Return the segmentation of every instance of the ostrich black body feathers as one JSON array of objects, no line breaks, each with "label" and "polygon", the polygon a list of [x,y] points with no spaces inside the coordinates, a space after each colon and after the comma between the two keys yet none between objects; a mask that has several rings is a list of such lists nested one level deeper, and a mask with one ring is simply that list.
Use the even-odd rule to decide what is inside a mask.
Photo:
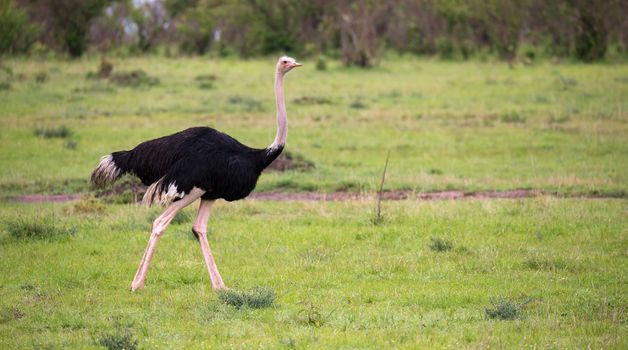
[{"label": "ostrich black body feathers", "polygon": [[124,173],[134,173],[145,185],[150,186],[144,198],[144,203],[165,202],[182,197],[196,187],[207,192],[201,198],[210,200],[221,199],[232,201],[244,198],[253,190],[262,171],[279,156],[283,149],[283,145],[266,149],[255,149],[244,145],[228,135],[208,127],[194,127],[163,137],[141,143],[131,150],[115,152],[104,158],[92,174],[92,184],[101,185],[113,182]]}]

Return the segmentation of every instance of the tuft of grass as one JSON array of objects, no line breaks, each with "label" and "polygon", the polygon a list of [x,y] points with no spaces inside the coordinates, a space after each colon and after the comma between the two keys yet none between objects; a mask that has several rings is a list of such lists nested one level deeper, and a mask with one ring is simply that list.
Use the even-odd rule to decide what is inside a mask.
[{"label": "tuft of grass", "polygon": [[536,257],[530,257],[524,260],[523,265],[527,268],[532,270],[543,271],[553,271],[564,270],[569,269],[569,265],[565,261],[561,260],[535,256]]},{"label": "tuft of grass", "polygon": [[40,84],[44,83],[49,80],[49,76],[48,73],[44,72],[40,72],[36,74],[35,79],[36,83]]},{"label": "tuft of grass", "polygon": [[3,81],[1,82],[0,83],[0,91],[5,90],[10,90],[11,88],[11,84],[8,82]]},{"label": "tuft of grass", "polygon": [[321,57],[320,56],[317,60],[315,67],[317,71],[326,71],[327,69],[327,64],[326,60]]},{"label": "tuft of grass", "polygon": [[331,99],[327,97],[317,96],[301,96],[301,97],[294,99],[292,102],[296,104],[303,105],[329,105],[333,104]]},{"label": "tuft of grass", "polygon": [[568,122],[570,119],[570,117],[568,116],[557,117],[551,116],[548,121],[549,124],[562,124]]},{"label": "tuft of grass", "polygon": [[133,350],[137,349],[138,344],[138,340],[134,337],[131,331],[127,328],[123,329],[124,330],[119,330],[115,333],[111,333],[105,334],[99,339],[99,345],[106,347],[109,350]]},{"label": "tuft of grass", "polygon": [[247,112],[260,112],[264,111],[264,107],[261,102],[253,98],[246,96],[235,95],[229,97],[228,102],[233,105],[239,105]]},{"label": "tuft of grass", "polygon": [[518,112],[513,111],[511,112],[507,112],[501,115],[501,116],[500,120],[505,123],[520,123],[522,124],[526,122],[526,117],[519,114]]},{"label": "tuft of grass", "polygon": [[220,291],[218,295],[221,302],[235,307],[239,309],[246,307],[255,309],[266,308],[272,306],[276,298],[275,292],[269,287],[256,287],[250,291],[240,291],[229,289]]},{"label": "tuft of grass", "polygon": [[101,214],[105,212],[106,206],[99,200],[93,197],[88,197],[78,201],[74,203],[73,208],[74,213],[86,214]]},{"label": "tuft of grass", "polygon": [[453,244],[452,242],[442,238],[438,237],[432,237],[431,239],[431,243],[429,244],[429,248],[433,251],[438,252],[442,252],[451,251],[453,248]]},{"label": "tuft of grass", "polygon": [[160,82],[158,78],[149,76],[145,71],[139,69],[128,72],[112,74],[110,77],[110,81],[120,86],[127,87],[133,87],[150,86],[159,85]]},{"label": "tuft of grass", "polygon": [[512,320],[519,319],[523,317],[522,309],[525,303],[518,303],[509,299],[505,298],[498,298],[491,301],[491,306],[485,308],[485,312],[486,316],[490,319],[507,320]]},{"label": "tuft of grass", "polygon": [[56,220],[53,215],[50,217],[39,217],[31,218],[19,217],[6,220],[4,224],[5,229],[11,237],[18,239],[51,239],[63,235],[72,233],[72,230],[67,229],[57,224]]},{"label": "tuft of grass", "polygon": [[318,327],[322,326],[325,322],[328,317],[331,313],[326,317],[320,311],[318,306],[311,301],[306,300],[298,303],[304,306],[297,312],[297,320],[301,323],[303,323],[309,326]]},{"label": "tuft of grass", "polygon": [[78,142],[74,140],[67,140],[64,144],[64,148],[71,150],[76,150],[78,146]]},{"label": "tuft of grass", "polygon": [[195,76],[195,80],[198,84],[199,89],[207,90],[215,88],[214,87],[214,83],[217,79],[218,78],[214,75],[210,74],[206,74],[202,75]]},{"label": "tuft of grass", "polygon": [[11,306],[13,307],[6,306],[8,307],[4,307],[0,308],[0,324],[9,322],[13,320],[17,320],[22,319],[25,315],[25,314],[21,309],[16,306]]},{"label": "tuft of grass", "polygon": [[34,134],[39,137],[46,138],[66,138],[70,137],[72,133],[70,129],[66,125],[62,125],[57,127],[39,127],[34,130]]},{"label": "tuft of grass", "polygon": [[353,109],[362,109],[367,108],[367,105],[363,103],[360,99],[357,99],[355,100],[349,104],[349,107]]}]

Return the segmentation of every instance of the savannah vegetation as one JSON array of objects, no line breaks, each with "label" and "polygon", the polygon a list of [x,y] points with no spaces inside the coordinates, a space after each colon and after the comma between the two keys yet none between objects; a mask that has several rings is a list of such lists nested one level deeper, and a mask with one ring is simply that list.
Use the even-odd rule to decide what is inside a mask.
[{"label": "savannah vegetation", "polygon": [[[625,2],[613,1],[477,1],[368,1],[362,8],[349,1],[155,1],[136,6],[124,1],[0,1],[0,348],[106,348],[110,349],[197,348],[620,348],[628,348],[626,284],[628,236],[628,67],[625,63]],[[160,241],[144,290],[132,294],[128,289],[153,221],[161,209],[136,206],[142,188],[127,177],[113,190],[95,191],[88,186],[89,174],[102,155],[192,126],[205,125],[224,131],[250,146],[266,147],[275,134],[272,71],[278,53],[293,54],[305,66],[287,76],[285,91],[290,128],[286,150],[290,162],[261,176],[257,192],[346,192],[358,195],[351,200],[334,202],[245,200],[233,203],[218,202],[209,222],[209,241],[223,277],[231,291],[213,292],[196,240],[190,230],[196,207],[181,211]],[[378,191],[428,192],[454,190],[465,192],[522,189],[544,192],[536,198],[445,201],[377,201]],[[63,203],[16,203],[14,198],[30,194],[83,194],[81,199]],[[50,13],[53,4],[69,10]],[[123,18],[137,31],[120,26]]]}]

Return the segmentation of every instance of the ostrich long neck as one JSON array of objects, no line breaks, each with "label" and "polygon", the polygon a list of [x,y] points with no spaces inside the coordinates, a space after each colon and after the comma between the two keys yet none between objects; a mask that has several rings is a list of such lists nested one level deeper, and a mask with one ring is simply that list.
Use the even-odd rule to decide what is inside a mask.
[{"label": "ostrich long neck", "polygon": [[275,84],[274,86],[276,103],[277,123],[277,131],[276,136],[272,144],[268,148],[269,151],[272,152],[283,148],[286,142],[287,137],[288,127],[287,117],[284,99],[283,88],[283,83],[284,75],[277,69],[275,77]]}]

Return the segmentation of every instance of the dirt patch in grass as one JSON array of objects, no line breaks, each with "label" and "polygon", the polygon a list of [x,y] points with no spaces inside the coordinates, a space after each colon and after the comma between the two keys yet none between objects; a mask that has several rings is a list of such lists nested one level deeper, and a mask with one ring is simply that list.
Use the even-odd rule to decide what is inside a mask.
[{"label": "dirt patch in grass", "polygon": [[270,164],[264,171],[279,171],[279,172],[292,170],[299,171],[308,171],[316,167],[314,163],[301,155],[287,151],[285,151]]},{"label": "dirt patch in grass", "polygon": [[[609,199],[626,197],[621,196],[590,194],[562,194],[537,190],[480,191],[476,192],[467,192],[456,190],[447,191],[419,192],[404,190],[382,192],[382,200],[416,200],[420,201],[478,199],[506,199],[529,198],[545,196],[565,198]],[[375,194],[340,191],[331,193],[315,192],[255,192],[246,198],[264,201],[346,201],[372,198]],[[89,195],[80,193],[78,194],[43,195],[40,194],[24,195],[9,198],[15,202],[27,203],[48,202],[65,202],[80,199]],[[128,187],[120,188],[115,187],[110,190],[102,193],[97,196],[117,195],[126,191]],[[142,184],[143,189],[138,189],[136,193],[129,202],[141,200],[145,188]]]}]

